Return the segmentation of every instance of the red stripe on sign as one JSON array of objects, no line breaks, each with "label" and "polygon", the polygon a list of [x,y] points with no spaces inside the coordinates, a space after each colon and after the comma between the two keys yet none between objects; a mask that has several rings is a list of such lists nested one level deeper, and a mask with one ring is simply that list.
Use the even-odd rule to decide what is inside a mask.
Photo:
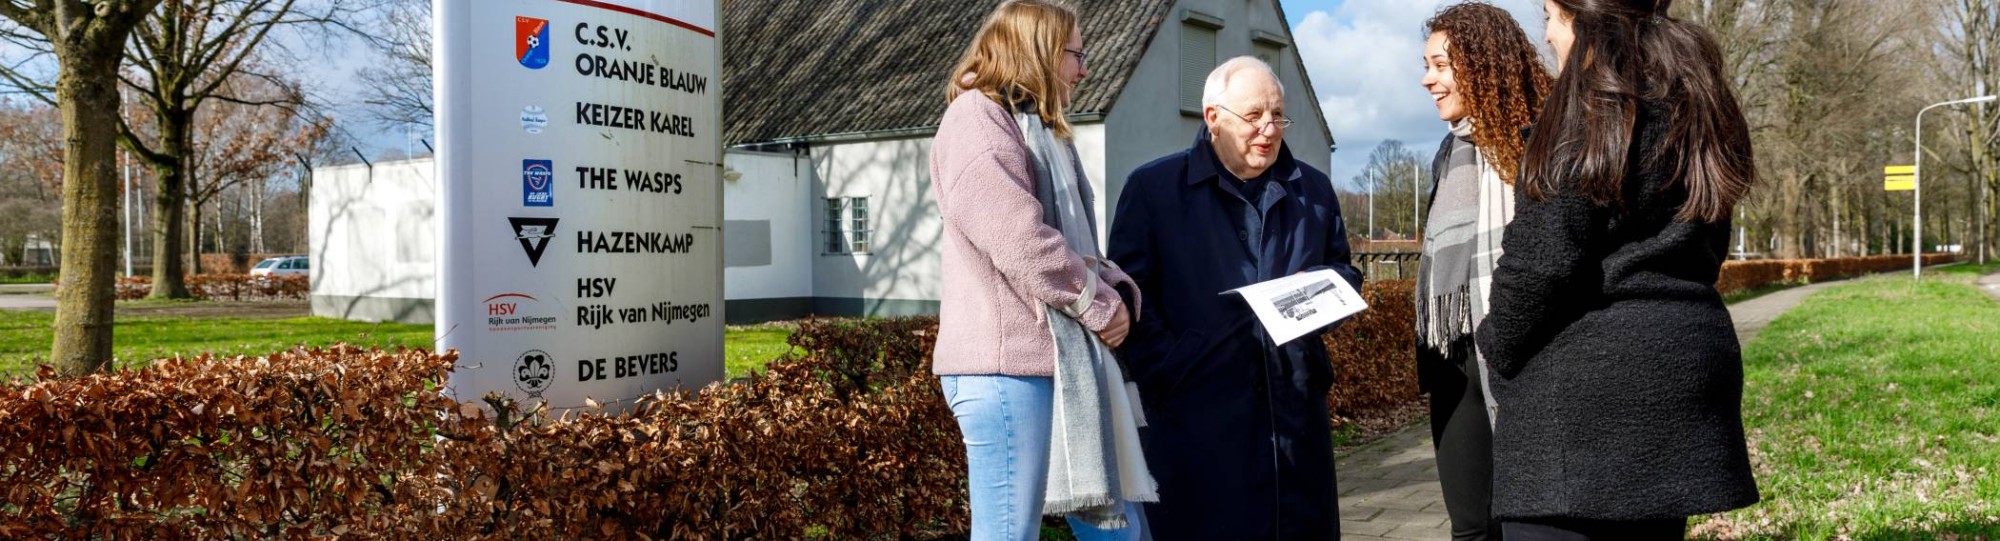
[{"label": "red stripe on sign", "polygon": [[634,8],[595,0],[557,0],[560,2],[598,8],[618,12],[650,19],[685,28],[709,37],[715,37],[714,31],[683,21],[658,14]]}]

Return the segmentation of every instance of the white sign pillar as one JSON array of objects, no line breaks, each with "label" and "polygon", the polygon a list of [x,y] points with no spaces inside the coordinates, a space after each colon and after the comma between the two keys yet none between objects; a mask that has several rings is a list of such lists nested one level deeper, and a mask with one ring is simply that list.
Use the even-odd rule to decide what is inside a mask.
[{"label": "white sign pillar", "polygon": [[588,399],[619,410],[632,399],[662,389],[695,389],[723,378],[723,329],[720,57],[716,0],[434,0],[439,199],[438,347],[461,352],[449,389],[462,402],[500,391],[528,405],[540,399],[556,410],[585,407]]}]

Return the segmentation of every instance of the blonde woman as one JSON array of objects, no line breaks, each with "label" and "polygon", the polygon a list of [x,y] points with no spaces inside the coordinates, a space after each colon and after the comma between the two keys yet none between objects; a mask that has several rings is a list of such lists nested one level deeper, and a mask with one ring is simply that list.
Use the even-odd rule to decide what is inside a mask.
[{"label": "blonde woman", "polygon": [[1109,348],[1122,343],[1130,325],[1129,310],[1114,288],[1131,280],[1103,259],[1096,241],[1093,196],[1078,161],[1064,112],[1078,83],[1086,77],[1086,55],[1075,10],[1047,0],[1009,0],[995,9],[949,76],[949,104],[936,135],[930,165],[933,192],[944,222],[941,314],[934,368],[966,443],[974,541],[1038,539],[1041,515],[1066,515],[1079,539],[1144,539],[1146,530],[1139,508],[1126,502],[1158,500],[1137,439],[1136,418],[1124,376]]}]

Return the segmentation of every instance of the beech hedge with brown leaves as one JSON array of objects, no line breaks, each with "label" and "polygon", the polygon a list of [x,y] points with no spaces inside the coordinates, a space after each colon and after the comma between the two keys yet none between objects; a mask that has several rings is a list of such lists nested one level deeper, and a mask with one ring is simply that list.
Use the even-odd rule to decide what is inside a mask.
[{"label": "beech hedge with brown leaves", "polygon": [[[47,372],[0,386],[0,539],[918,539],[966,527],[963,450],[955,422],[928,367],[937,324],[934,317],[885,320],[814,320],[803,323],[790,339],[795,351],[747,381],[646,398],[627,415],[551,415],[521,409],[497,396],[463,404],[441,392],[456,355],[354,348],[296,349],[262,357],[168,359],[119,372],[64,379]],[[1329,404],[1348,412],[1416,398],[1409,343],[1410,285],[1391,283],[1366,288],[1373,309],[1330,336],[1341,377]]]},{"label": "beech hedge with brown leaves", "polygon": [[[187,276],[185,282],[191,296],[197,300],[261,301],[269,300],[305,300],[310,294],[310,279],[303,275],[255,276],[244,274],[198,274]],[[121,300],[134,300],[146,298],[152,291],[151,276],[142,276],[121,277],[116,284],[116,299]]]},{"label": "beech hedge with brown leaves", "polygon": [[[1818,259],[1728,261],[1724,263],[1715,288],[1725,295],[1778,285],[1806,284],[1876,273],[1908,270],[1912,262],[1910,255],[1889,255]],[[1925,266],[1946,264],[1956,260],[1955,254],[1927,254],[1922,258]]]},{"label": "beech hedge with brown leaves", "polygon": [[1414,323],[1414,281],[1368,282],[1362,292],[1370,308],[1322,336],[1331,358],[1335,375],[1334,385],[1328,397],[1328,404],[1337,424],[1342,422],[1341,417],[1359,416],[1408,403],[1420,398],[1415,356],[1416,337]]},{"label": "beech hedge with brown leaves", "polygon": [[321,350],[293,350],[261,358],[197,358],[159,361],[142,368],[65,380],[45,371],[34,381],[8,383],[0,402],[0,538],[219,539],[253,538],[434,539],[795,539],[811,534],[836,539],[963,529],[963,464],[955,424],[925,364],[934,320],[894,320],[862,323],[809,322],[793,341],[822,348],[775,364],[748,382],[646,400],[629,416],[583,414],[555,420],[492,398],[486,405],[456,402],[439,392],[455,357],[416,351],[382,352],[342,346]]}]

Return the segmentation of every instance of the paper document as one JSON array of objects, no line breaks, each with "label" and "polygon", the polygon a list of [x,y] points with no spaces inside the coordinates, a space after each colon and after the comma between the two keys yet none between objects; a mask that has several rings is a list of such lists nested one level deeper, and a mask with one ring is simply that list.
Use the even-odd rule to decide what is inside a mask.
[{"label": "paper document", "polygon": [[1368,306],[1361,296],[1343,277],[1331,270],[1318,270],[1267,281],[1228,291],[1223,294],[1235,293],[1243,296],[1275,344],[1283,344],[1365,310]]}]

